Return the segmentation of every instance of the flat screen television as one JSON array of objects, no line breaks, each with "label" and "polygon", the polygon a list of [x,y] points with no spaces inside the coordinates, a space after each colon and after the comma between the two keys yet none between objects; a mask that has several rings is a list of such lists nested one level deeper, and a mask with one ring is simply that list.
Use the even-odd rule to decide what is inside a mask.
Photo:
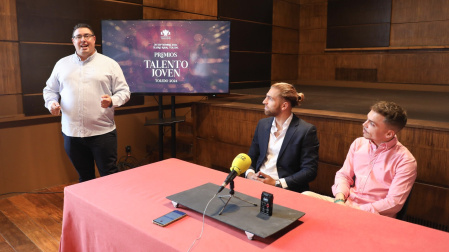
[{"label": "flat screen television", "polygon": [[158,94],[195,95],[229,93],[230,26],[230,21],[188,20],[102,20],[102,53],[116,60],[121,67],[132,93],[153,95]]}]

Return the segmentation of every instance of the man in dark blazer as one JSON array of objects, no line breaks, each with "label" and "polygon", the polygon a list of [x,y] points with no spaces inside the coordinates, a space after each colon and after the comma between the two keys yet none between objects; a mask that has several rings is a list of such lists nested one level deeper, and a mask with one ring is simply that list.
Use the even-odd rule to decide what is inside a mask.
[{"label": "man in dark blazer", "polygon": [[295,88],[291,84],[285,83],[275,83],[270,89],[263,102],[265,106],[264,111],[269,117],[260,120],[256,128],[252,143],[248,153],[253,163],[246,173],[246,178],[298,192],[302,192],[309,189],[309,182],[313,181],[317,174],[319,142],[318,140],[315,126],[299,118],[292,113],[292,108],[298,105],[304,98],[304,94],[296,92]]}]

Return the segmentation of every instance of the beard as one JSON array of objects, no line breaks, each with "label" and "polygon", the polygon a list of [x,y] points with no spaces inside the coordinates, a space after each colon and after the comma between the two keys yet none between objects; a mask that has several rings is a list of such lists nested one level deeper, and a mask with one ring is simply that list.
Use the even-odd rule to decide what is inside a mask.
[{"label": "beard", "polygon": [[280,111],[279,109],[266,109],[265,107],[264,111],[265,115],[270,116],[275,116],[279,115]]}]

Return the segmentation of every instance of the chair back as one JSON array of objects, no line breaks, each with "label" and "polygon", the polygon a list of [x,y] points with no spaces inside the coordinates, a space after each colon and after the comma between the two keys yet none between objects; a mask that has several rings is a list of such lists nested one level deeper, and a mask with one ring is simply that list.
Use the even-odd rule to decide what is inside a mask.
[{"label": "chair back", "polygon": [[406,214],[409,202],[410,199],[412,194],[413,188],[413,186],[402,208],[397,214],[396,217],[396,219],[403,220],[405,219]]}]

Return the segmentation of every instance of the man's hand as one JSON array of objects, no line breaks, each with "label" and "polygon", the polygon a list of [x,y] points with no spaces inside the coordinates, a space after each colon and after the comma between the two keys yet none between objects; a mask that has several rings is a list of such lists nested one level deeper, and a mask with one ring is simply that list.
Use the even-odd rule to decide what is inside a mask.
[{"label": "man's hand", "polygon": [[264,174],[265,173],[258,171],[255,175],[257,180],[266,184],[268,184],[274,186],[275,186],[276,180],[274,179],[268,175]]},{"label": "man's hand", "polygon": [[112,100],[110,96],[105,94],[106,95],[102,95],[101,98],[101,107],[103,108],[107,108],[111,106],[112,104]]},{"label": "man's hand", "polygon": [[257,181],[258,180],[258,176],[255,174],[257,173],[251,172],[249,173],[248,173],[246,177],[251,180],[253,180]]},{"label": "man's hand", "polygon": [[51,111],[51,114],[56,116],[60,114],[61,108],[59,103],[57,102],[53,102],[51,106],[50,113]]}]

